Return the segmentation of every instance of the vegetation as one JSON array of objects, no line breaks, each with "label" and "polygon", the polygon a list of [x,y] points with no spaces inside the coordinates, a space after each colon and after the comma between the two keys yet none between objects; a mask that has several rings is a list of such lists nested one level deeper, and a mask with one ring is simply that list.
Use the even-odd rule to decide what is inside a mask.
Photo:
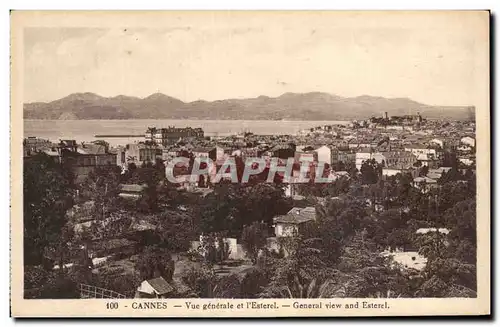
[{"label": "vegetation", "polygon": [[162,277],[167,281],[171,281],[174,273],[174,262],[170,253],[166,249],[155,247],[147,247],[144,252],[140,254],[138,261],[136,263],[136,269],[140,274],[141,279],[144,280],[160,277]]},{"label": "vegetation", "polygon": [[259,252],[266,247],[268,234],[268,226],[262,223],[255,222],[250,225],[243,228],[243,232],[241,238],[241,242],[247,254],[255,265],[258,257]]},{"label": "vegetation", "polygon": [[[263,183],[258,175],[245,184],[220,183],[213,186],[213,191],[205,195],[188,193],[165,181],[164,166],[161,161],[130,168],[124,175],[116,168],[99,169],[89,174],[85,182],[76,186],[67,163],[57,163],[42,153],[24,162],[24,234],[25,298],[75,298],[79,296],[78,284],[88,282],[132,297],[141,280],[162,277],[172,283],[180,281],[190,288],[190,296],[239,298],[274,297],[299,298],[360,297],[475,297],[477,292],[476,261],[476,179],[473,170],[462,170],[456,164],[439,179],[437,185],[423,192],[413,186],[413,176],[407,173],[384,178],[381,173],[381,166],[374,161],[365,162],[358,173],[339,178],[331,183],[299,186],[299,191],[309,197],[316,197],[316,220],[301,225],[296,235],[279,238],[277,252],[268,248],[268,239],[272,234],[273,218],[287,213],[293,206],[292,200],[286,197],[283,183]],[[380,253],[386,250],[414,251],[426,257],[427,263],[421,271],[406,268]],[[231,261],[226,237],[238,238],[249,260],[236,274],[223,271]],[[178,259],[192,248],[191,242],[198,239],[202,235],[198,256],[193,256],[191,264],[176,271]],[[119,198],[122,183],[145,185],[142,194],[135,200]],[[102,267],[97,267],[90,258],[103,253],[109,262]],[[447,228],[447,234],[428,229],[424,232],[416,233],[420,228]]]},{"label": "vegetation", "polygon": [[[26,161],[24,168],[23,194],[24,204],[24,262],[29,265],[42,265],[46,268],[52,268],[55,261],[60,263],[64,262],[66,244],[71,236],[71,230],[67,227],[68,221],[66,214],[67,210],[73,206],[73,197],[75,190],[72,177],[63,166],[56,163],[45,154],[37,154]],[[40,174],[41,170],[45,173]]]}]

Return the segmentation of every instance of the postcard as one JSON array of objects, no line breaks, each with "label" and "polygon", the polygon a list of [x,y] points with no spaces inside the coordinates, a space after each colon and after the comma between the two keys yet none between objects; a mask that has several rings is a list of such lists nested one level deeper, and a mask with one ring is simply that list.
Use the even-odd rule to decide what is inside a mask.
[{"label": "postcard", "polygon": [[11,315],[15,317],[309,317],[490,315],[490,11],[11,11]]}]

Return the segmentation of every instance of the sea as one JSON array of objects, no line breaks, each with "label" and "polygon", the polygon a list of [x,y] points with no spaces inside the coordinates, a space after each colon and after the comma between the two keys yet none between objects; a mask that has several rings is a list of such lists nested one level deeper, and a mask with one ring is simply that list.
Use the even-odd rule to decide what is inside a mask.
[{"label": "sea", "polygon": [[[24,137],[32,136],[57,142],[62,139],[74,139],[80,142],[90,142],[98,139],[107,141],[111,146],[123,145],[143,141],[145,132],[148,127],[162,128],[171,126],[182,127],[202,128],[207,136],[225,136],[245,132],[251,132],[258,135],[264,135],[295,134],[301,130],[324,125],[347,124],[347,121],[325,121],[249,120],[24,120]],[[136,137],[94,137],[97,135],[140,135]]]}]

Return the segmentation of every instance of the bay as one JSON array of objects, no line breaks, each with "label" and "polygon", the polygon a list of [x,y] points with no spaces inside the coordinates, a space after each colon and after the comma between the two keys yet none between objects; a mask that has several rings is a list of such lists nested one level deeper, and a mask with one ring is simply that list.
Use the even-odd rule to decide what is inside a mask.
[{"label": "bay", "polygon": [[[96,140],[95,135],[143,135],[148,127],[162,128],[171,126],[182,127],[202,128],[207,136],[222,136],[245,132],[250,132],[261,135],[295,134],[301,130],[323,125],[346,124],[346,121],[286,121],[264,120],[24,120],[24,137],[32,136],[50,140],[56,142],[62,139],[74,139],[80,142],[90,142]],[[145,138],[141,137],[121,137],[103,138],[113,146],[141,141]]]}]

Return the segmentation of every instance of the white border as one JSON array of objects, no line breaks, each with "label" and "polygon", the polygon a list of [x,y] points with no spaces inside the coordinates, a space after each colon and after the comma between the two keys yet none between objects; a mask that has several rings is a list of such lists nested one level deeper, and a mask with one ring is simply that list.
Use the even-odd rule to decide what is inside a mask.
[{"label": "white border", "polygon": [[[277,2],[256,0],[252,1],[247,0],[233,1],[196,1],[188,0],[171,2],[143,0],[139,2],[125,0],[113,3],[93,0],[81,1],[1,1],[0,6],[3,10],[0,11],[0,19],[2,47],[0,51],[2,66],[2,76],[0,80],[3,86],[0,99],[4,109],[0,111],[0,120],[4,125],[0,130],[1,135],[0,140],[4,149],[10,149],[9,132],[9,87],[10,83],[9,70],[9,9],[130,9],[283,9],[410,9],[492,9],[492,13],[498,12],[499,2],[494,0],[484,1],[426,1],[358,1],[352,0],[334,4],[330,1],[320,1],[316,0],[302,1],[288,0],[281,3]],[[5,244],[2,248],[4,267],[1,277],[1,283],[5,283],[1,306],[5,310],[9,305],[9,293],[4,291],[9,288],[8,282],[9,274],[6,263],[9,258],[9,230],[6,225],[9,220],[9,199],[4,195],[1,199],[1,207],[4,211],[4,227],[0,231]],[[9,184],[9,168],[8,154],[0,160],[0,164],[3,172],[0,176],[0,187],[4,188],[2,194],[8,195],[10,191]],[[2,325],[14,323],[6,314],[2,316],[8,320],[2,321]],[[499,124],[499,118],[497,113],[492,133]],[[93,321],[92,326],[107,324],[111,322],[99,322]],[[499,141],[495,140],[495,150],[500,150]],[[498,94],[498,84],[491,91]],[[498,36],[495,32],[494,42],[498,41]],[[500,177],[496,176],[495,182],[499,181]],[[496,223],[497,236],[499,227]],[[427,326],[435,323],[426,322]],[[364,321],[356,322],[361,325]],[[498,250],[495,258],[498,259]],[[177,322],[169,321],[169,324]],[[496,55],[492,60],[497,59]],[[498,282],[494,283],[498,286]]]}]

